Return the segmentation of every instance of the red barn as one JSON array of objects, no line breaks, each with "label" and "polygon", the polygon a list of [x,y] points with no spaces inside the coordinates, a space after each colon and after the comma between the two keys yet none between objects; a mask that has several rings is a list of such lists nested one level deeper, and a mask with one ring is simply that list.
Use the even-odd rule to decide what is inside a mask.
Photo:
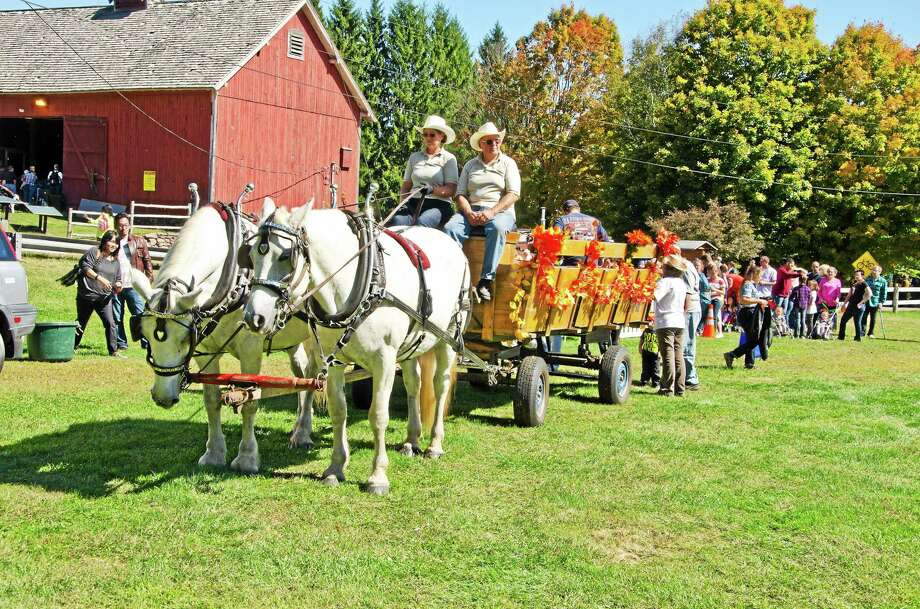
[{"label": "red barn", "polygon": [[0,12],[5,51],[0,56],[0,166],[13,165],[18,176],[31,163],[43,178],[55,162],[62,165],[65,198],[71,206],[86,198],[116,202],[176,203],[188,201],[188,183],[197,182],[200,192],[212,200],[234,201],[247,182],[255,183],[256,195],[273,193],[277,202],[291,206],[314,197],[327,206],[335,184],[340,204],[357,201],[361,120],[374,120],[373,112],[310,4],[307,0],[115,0],[114,6],[10,11]]}]

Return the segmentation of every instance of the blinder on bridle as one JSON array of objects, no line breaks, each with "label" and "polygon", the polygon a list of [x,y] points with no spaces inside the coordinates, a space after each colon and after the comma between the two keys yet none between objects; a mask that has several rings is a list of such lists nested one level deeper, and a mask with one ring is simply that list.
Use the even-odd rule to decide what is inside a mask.
[{"label": "blinder on bridle", "polygon": [[[174,287],[172,283],[167,283],[164,292],[166,297],[162,299],[160,305],[157,310],[151,309],[149,301],[147,308],[141,315],[131,318],[130,327],[132,340],[139,341],[144,338],[142,330],[142,322],[145,317],[151,317],[156,320],[152,338],[161,343],[166,341],[167,337],[166,322],[171,321],[184,328],[189,332],[188,340],[189,344],[187,352],[183,358],[182,363],[174,366],[162,366],[155,361],[149,339],[146,344],[146,360],[157,376],[166,376],[185,375],[188,371],[189,363],[194,355],[200,337],[198,325],[200,318],[200,312],[195,309],[183,313],[173,314],[168,312],[170,290]],[[191,321],[183,319],[187,315],[191,315]],[[191,285],[184,286],[189,290]]]},{"label": "blinder on bridle", "polygon": [[[258,228],[258,232],[252,236],[250,240],[258,239],[256,249],[261,256],[268,255],[270,247],[269,240],[273,232],[282,232],[281,237],[292,240],[292,246],[284,249],[278,259],[284,261],[290,260],[294,267],[298,261],[297,257],[301,250],[300,246],[300,234],[282,225],[276,224],[270,220]],[[253,269],[252,256],[253,243],[247,241],[240,248],[237,254],[237,263],[242,268]]]}]

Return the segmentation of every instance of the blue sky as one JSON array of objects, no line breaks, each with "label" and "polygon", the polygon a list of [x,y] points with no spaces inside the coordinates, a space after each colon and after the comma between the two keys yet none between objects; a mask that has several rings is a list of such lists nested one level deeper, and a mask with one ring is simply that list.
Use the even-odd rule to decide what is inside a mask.
[{"label": "blue sky", "polygon": [[[824,42],[832,42],[850,22],[880,21],[912,47],[920,44],[920,0],[798,0],[798,3],[817,10],[818,35]],[[561,5],[566,0],[528,0],[524,3],[501,0],[442,0],[443,4],[456,15],[466,31],[474,48],[495,22],[499,21],[512,40],[529,32],[535,22],[545,17],[550,10]],[[706,6],[705,0],[581,0],[574,3],[593,13],[602,12],[613,18],[619,28],[625,47],[634,36],[645,34],[661,21],[671,21]],[[99,1],[61,0],[35,0],[40,4],[51,7],[105,4]],[[26,7],[20,0],[0,0],[0,10]],[[354,0],[362,9],[369,4],[369,0]],[[384,0],[384,5],[389,6],[393,0]],[[323,5],[328,6],[331,0],[323,0]],[[425,4],[434,5],[434,1],[430,0]]]}]

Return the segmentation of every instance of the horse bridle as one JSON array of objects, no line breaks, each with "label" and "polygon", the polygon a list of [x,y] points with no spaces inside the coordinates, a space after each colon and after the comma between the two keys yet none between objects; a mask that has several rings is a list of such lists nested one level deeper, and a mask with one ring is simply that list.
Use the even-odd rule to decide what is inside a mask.
[{"label": "horse bridle", "polygon": [[208,335],[217,324],[217,320],[203,315],[200,310],[196,308],[180,313],[168,313],[170,294],[176,287],[176,283],[181,283],[185,288],[187,293],[191,291],[191,286],[177,278],[172,278],[166,282],[164,287],[161,310],[152,309],[148,304],[144,311],[138,317],[132,317],[131,324],[132,338],[138,341],[141,337],[140,325],[144,318],[156,318],[156,325],[153,334],[153,339],[163,343],[166,339],[166,323],[170,320],[189,331],[189,347],[181,362],[173,366],[164,366],[157,363],[153,355],[150,340],[146,341],[146,360],[157,376],[167,377],[181,375],[186,376],[192,359],[195,355],[195,351],[200,340]]},{"label": "horse bridle", "polygon": [[[284,328],[287,322],[296,310],[297,306],[291,299],[291,287],[299,284],[309,272],[310,259],[308,247],[303,232],[295,230],[285,225],[273,222],[274,213],[268,220],[260,225],[257,232],[246,241],[258,239],[257,250],[261,256],[267,255],[270,247],[269,240],[272,236],[281,233],[283,238],[292,241],[291,247],[284,250],[278,259],[290,261],[292,271],[279,280],[253,278],[250,283],[252,288],[263,287],[277,295],[275,323],[269,334],[274,334]],[[241,267],[252,269],[251,251],[254,244],[246,242],[240,249],[238,260]],[[304,264],[300,275],[294,278],[302,256]]]}]

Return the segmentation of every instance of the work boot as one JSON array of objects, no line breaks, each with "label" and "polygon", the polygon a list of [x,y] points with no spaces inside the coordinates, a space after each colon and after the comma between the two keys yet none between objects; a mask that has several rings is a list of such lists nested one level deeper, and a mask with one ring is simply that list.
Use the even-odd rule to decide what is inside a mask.
[{"label": "work boot", "polygon": [[487,302],[491,300],[491,280],[485,279],[481,279],[478,283],[476,287],[476,292],[482,302]]}]

